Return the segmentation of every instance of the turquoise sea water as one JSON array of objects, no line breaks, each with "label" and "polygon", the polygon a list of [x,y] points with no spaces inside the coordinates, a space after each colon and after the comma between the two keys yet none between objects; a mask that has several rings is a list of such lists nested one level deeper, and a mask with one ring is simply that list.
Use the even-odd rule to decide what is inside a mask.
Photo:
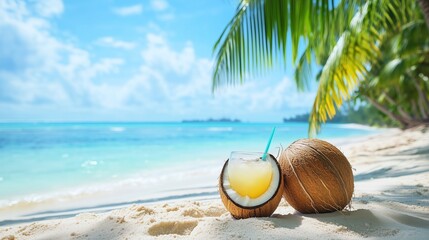
[{"label": "turquoise sea water", "polygon": [[[270,123],[0,123],[0,201],[16,200],[31,195],[50,193],[108,181],[115,181],[119,179],[125,179],[141,172],[154,173],[158,171],[161,176],[163,172],[158,170],[168,168],[190,168],[203,165],[207,162],[218,161],[221,165],[232,150],[255,151],[263,151],[267,140],[271,132],[272,127],[276,126],[277,130],[270,151],[276,155],[279,146],[287,147],[293,140],[307,136],[307,123],[282,123],[278,124]],[[332,124],[324,126],[320,137],[327,139],[352,136],[366,135],[377,132],[377,130],[356,125]]]}]

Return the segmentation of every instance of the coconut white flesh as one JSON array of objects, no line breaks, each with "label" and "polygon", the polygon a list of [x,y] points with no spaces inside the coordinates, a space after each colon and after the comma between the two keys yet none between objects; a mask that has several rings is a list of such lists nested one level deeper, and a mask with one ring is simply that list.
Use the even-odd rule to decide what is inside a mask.
[{"label": "coconut white flesh", "polygon": [[252,207],[260,205],[265,203],[275,195],[280,179],[280,171],[275,160],[270,156],[268,154],[267,161],[271,161],[272,173],[272,179],[268,188],[263,194],[256,198],[251,198],[248,196],[243,196],[239,194],[233,189],[231,188],[228,176],[228,163],[226,167],[225,165],[223,176],[223,187],[226,193],[233,202],[241,206],[246,207]]}]

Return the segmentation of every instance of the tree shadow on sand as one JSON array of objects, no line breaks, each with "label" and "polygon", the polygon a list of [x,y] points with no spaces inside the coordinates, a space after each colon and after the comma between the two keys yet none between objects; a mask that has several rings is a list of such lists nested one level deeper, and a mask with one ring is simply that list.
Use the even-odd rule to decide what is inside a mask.
[{"label": "tree shadow on sand", "polygon": [[338,226],[338,231],[348,232],[352,232],[361,236],[366,237],[379,237],[389,235],[395,235],[397,232],[397,230],[388,227],[376,216],[370,210],[364,209],[358,209],[358,210],[347,212],[337,212],[320,214],[316,214],[306,215],[306,217],[313,218],[330,225],[334,225]]},{"label": "tree shadow on sand", "polygon": [[393,154],[397,156],[400,155],[429,155],[429,147],[425,146],[421,147],[418,147],[410,149],[405,150],[395,154]]},{"label": "tree shadow on sand", "polygon": [[382,178],[393,177],[397,177],[416,174],[427,172],[429,170],[425,167],[424,167],[417,165],[412,165],[402,169],[395,169],[391,167],[383,167],[385,168],[376,169],[372,171],[359,174],[354,177],[355,182],[356,181],[362,181],[372,179]]},{"label": "tree shadow on sand", "polygon": [[385,209],[381,210],[357,209],[358,210],[318,214],[314,214],[304,215],[307,217],[313,218],[325,223],[338,226],[338,232],[347,231],[357,234],[363,237],[379,237],[394,236],[406,225],[405,227],[420,228],[427,229],[429,226],[429,221],[425,219],[397,211],[394,211]]},{"label": "tree shadow on sand", "polygon": [[383,202],[387,201],[391,203],[399,203],[414,206],[421,206],[425,207],[429,206],[429,188],[419,184],[415,185],[400,185],[388,188],[383,191],[379,194],[363,194],[358,197],[354,197],[353,200],[355,202],[366,204],[370,202]]}]

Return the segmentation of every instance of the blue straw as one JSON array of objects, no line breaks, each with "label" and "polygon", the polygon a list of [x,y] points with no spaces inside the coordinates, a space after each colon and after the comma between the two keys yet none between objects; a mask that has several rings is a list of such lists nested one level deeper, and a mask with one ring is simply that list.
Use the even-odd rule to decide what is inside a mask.
[{"label": "blue straw", "polygon": [[267,154],[273,138],[276,128],[275,126],[273,129],[270,137],[264,152],[262,158],[263,161],[266,161],[267,155],[269,154]]}]

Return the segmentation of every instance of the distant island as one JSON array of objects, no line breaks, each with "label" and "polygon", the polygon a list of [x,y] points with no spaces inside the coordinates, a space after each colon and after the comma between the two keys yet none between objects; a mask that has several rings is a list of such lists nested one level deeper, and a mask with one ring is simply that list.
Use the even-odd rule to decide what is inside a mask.
[{"label": "distant island", "polygon": [[210,118],[208,119],[202,120],[198,119],[194,120],[183,120],[182,123],[195,123],[212,122],[229,122],[238,123],[242,121],[238,119],[221,118],[217,119]]},{"label": "distant island", "polygon": [[292,117],[287,118],[283,118],[283,122],[308,122],[309,117],[309,113],[304,113],[306,114],[299,114]]},{"label": "distant island", "polygon": [[[391,127],[399,127],[398,123],[391,120],[381,113],[376,109],[368,105],[358,107],[357,109],[349,108],[340,110],[334,117],[334,118],[327,121],[329,123],[354,123],[368,125],[372,126]],[[283,122],[308,122],[310,113],[305,113],[303,114],[299,114],[292,117],[287,118],[283,118]]]},{"label": "distant island", "polygon": [[[366,123],[359,120],[361,119],[355,119],[349,115],[343,113],[339,113],[335,115],[333,119],[328,120],[328,122],[333,123],[364,123],[364,124]],[[308,122],[308,121],[310,114],[308,113],[304,113],[306,114],[299,114],[292,117],[287,118],[283,118],[283,122]]]}]

